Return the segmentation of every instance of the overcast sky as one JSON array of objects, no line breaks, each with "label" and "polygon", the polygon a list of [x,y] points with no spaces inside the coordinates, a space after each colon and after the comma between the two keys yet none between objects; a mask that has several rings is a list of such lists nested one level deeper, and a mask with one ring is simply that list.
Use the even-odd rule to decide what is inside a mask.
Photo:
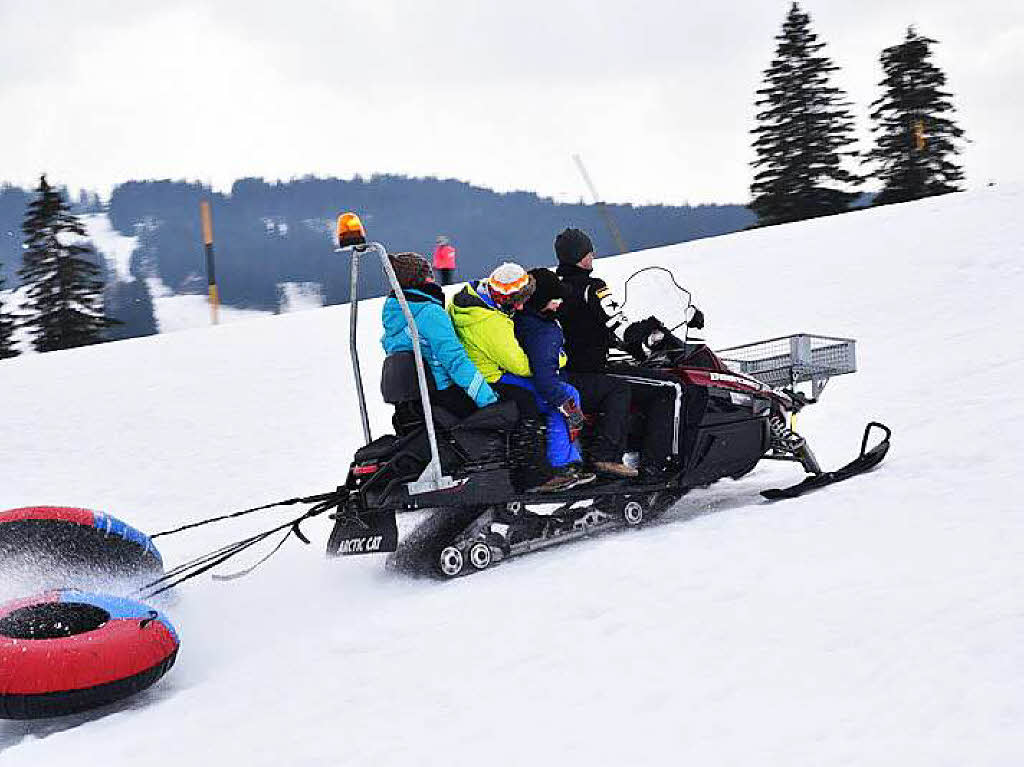
[{"label": "overcast sky", "polygon": [[[584,1],[277,0],[152,2],[148,0],[0,0],[0,179],[29,186],[43,170],[57,183],[105,191],[129,178],[190,178],[224,189],[237,177],[260,175],[268,179],[389,172],[459,178],[502,190],[527,189],[568,201],[587,196],[571,155],[581,154],[603,198],[637,202],[744,202],[748,200],[754,92],[770,59],[790,0]],[[879,51],[902,40],[908,24],[939,41],[934,61],[946,72],[962,126],[973,141],[963,155],[970,187],[1024,177],[1024,3],[1017,0],[807,0],[801,4],[834,62],[842,68],[836,79],[853,100],[859,131],[867,139],[868,104],[877,94]]]}]

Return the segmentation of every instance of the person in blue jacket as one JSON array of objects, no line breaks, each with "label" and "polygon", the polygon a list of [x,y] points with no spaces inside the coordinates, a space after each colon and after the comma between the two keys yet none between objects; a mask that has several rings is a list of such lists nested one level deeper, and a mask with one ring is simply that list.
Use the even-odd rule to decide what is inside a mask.
[{"label": "person in blue jacket", "polygon": [[[476,409],[497,402],[497,396],[468,356],[454,329],[450,318],[445,309],[444,291],[434,282],[431,266],[423,256],[415,253],[390,254],[390,260],[415,322],[425,366],[432,375],[437,388],[430,393],[431,402],[444,408],[459,418],[464,418]],[[412,350],[412,341],[401,306],[393,291],[385,301],[382,312],[384,331],[381,343],[387,355]]]},{"label": "person in blue jacket", "polygon": [[528,378],[506,374],[501,379],[534,391],[540,413],[547,423],[547,447],[548,459],[554,473],[548,482],[534,489],[544,492],[563,490],[592,481],[596,475],[583,469],[578,439],[584,420],[579,404],[579,392],[563,379],[559,371],[567,362],[563,348],[564,336],[555,316],[562,299],[562,288],[556,275],[548,269],[534,269],[529,272],[536,284],[534,292],[521,311],[514,316],[515,336],[529,361],[532,376]]}]

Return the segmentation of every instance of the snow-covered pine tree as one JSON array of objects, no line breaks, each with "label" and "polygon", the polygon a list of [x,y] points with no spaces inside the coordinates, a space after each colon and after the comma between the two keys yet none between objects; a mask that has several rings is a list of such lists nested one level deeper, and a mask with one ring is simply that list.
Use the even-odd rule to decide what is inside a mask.
[{"label": "snow-covered pine tree", "polygon": [[794,1],[784,21],[773,61],[764,73],[764,86],[757,91],[757,125],[753,130],[757,158],[752,164],[756,172],[751,188],[753,200],[748,207],[757,214],[759,225],[777,224],[846,211],[858,194],[845,188],[862,180],[844,167],[844,158],[856,158],[857,152],[848,147],[855,142],[853,120],[844,91],[830,84],[830,75],[838,69],[827,56],[820,53],[825,46],[810,29],[810,18]]},{"label": "snow-covered pine tree", "polygon": [[103,282],[101,269],[87,258],[92,253],[91,248],[81,242],[86,230],[72,213],[59,191],[50,186],[43,174],[35,199],[27,207],[23,228],[25,243],[23,262],[19,275],[28,287],[25,311],[20,317],[20,325],[28,330],[35,348],[41,352],[72,348],[96,343],[102,340],[102,331],[114,322],[103,314]]},{"label": "snow-covered pine tree", "polygon": [[[13,333],[15,326],[14,318],[8,313],[4,309],[2,296],[0,296],[0,360],[17,356],[19,352],[13,347]],[[0,292],[4,287],[4,280],[0,276]]]},{"label": "snow-covered pine tree", "polygon": [[145,279],[137,278],[129,282],[112,281],[107,287],[105,304],[108,310],[117,316],[120,322],[117,326],[109,329],[105,335],[108,340],[120,340],[157,334],[158,328],[151,294]]},{"label": "snow-covered pine tree", "polygon": [[956,142],[965,135],[950,117],[955,110],[945,89],[946,75],[931,62],[931,46],[937,41],[918,35],[911,26],[903,42],[883,50],[880,59],[885,76],[880,85],[884,90],[882,96],[872,103],[872,131],[875,135],[874,146],[865,159],[878,167],[871,175],[881,181],[883,188],[874,201],[875,205],[901,202],[961,190],[958,184],[963,178],[963,171],[953,158],[961,152]]}]

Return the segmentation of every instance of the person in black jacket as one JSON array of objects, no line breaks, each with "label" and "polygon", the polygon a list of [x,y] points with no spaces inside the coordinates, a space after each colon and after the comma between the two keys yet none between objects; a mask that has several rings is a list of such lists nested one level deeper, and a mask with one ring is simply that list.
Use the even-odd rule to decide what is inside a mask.
[{"label": "person in black jacket", "polygon": [[675,426],[679,421],[682,405],[682,387],[674,377],[655,370],[635,368],[609,376],[608,355],[611,348],[624,348],[624,335],[630,323],[605,280],[593,276],[594,248],[589,236],[580,229],[568,228],[556,237],[554,246],[559,265],[556,271],[565,288],[565,297],[559,316],[565,334],[569,379],[581,394],[584,410],[588,410],[588,397],[595,397],[606,379],[629,382],[631,401],[647,416],[641,455],[640,475],[642,481],[659,481],[678,468],[678,432]]}]

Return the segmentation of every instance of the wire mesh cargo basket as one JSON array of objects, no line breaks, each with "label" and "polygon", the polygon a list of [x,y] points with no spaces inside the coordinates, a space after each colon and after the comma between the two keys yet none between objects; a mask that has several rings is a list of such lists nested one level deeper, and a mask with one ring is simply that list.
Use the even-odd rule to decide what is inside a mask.
[{"label": "wire mesh cargo basket", "polygon": [[797,334],[718,350],[716,354],[722,362],[734,370],[751,376],[774,388],[783,387],[792,388],[801,383],[811,382],[812,396],[816,399],[829,379],[834,376],[856,372],[855,340],[851,339],[804,334]]}]

